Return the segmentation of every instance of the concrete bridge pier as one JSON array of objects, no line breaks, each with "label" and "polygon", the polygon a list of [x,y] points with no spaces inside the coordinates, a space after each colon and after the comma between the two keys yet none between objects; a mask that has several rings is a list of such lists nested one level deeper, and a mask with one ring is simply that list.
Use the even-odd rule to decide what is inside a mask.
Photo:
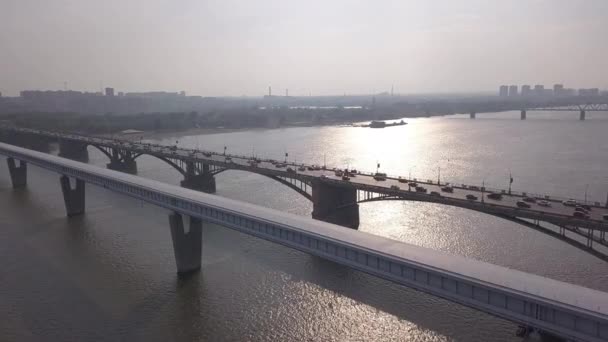
[{"label": "concrete bridge pier", "polygon": [[584,121],[586,117],[586,113],[585,110],[581,110],[580,112],[580,116],[579,117],[580,121]]},{"label": "concrete bridge pier", "polygon": [[354,188],[342,187],[326,183],[320,180],[315,180],[312,184],[313,209],[312,216],[315,219],[347,227],[357,229],[359,225],[359,207],[357,203],[357,190]]},{"label": "concrete bridge pier", "polygon": [[70,178],[64,175],[61,175],[60,182],[67,214],[68,218],[69,217],[77,216],[83,214],[85,210],[85,182],[80,179],[75,179],[75,186],[73,189],[70,183]]},{"label": "concrete bridge pier", "polygon": [[520,115],[521,120],[526,120],[527,113],[526,110],[521,110],[521,117]]},{"label": "concrete bridge pier", "polygon": [[74,141],[64,140],[59,140],[59,156],[62,157],[79,161],[88,162],[89,158],[88,152],[86,144]]},{"label": "concrete bridge pier", "polygon": [[27,184],[27,164],[23,161],[19,161],[19,166],[17,166],[14,158],[10,157],[6,159],[8,166],[13,188],[15,189],[24,188]]},{"label": "concrete bridge pier", "polygon": [[214,175],[211,173],[209,164],[203,164],[203,168],[202,173],[196,174],[194,163],[188,162],[186,166],[187,166],[187,170],[186,174],[184,178],[180,183],[182,187],[207,193],[216,193],[216,181]]},{"label": "concrete bridge pier", "polygon": [[137,174],[137,164],[133,155],[131,152],[127,151],[122,152],[116,149],[111,149],[110,163],[106,164],[108,169],[122,172],[132,174]]},{"label": "concrete bridge pier", "polygon": [[470,115],[470,119],[475,119],[476,117],[476,113],[475,112],[471,112]]},{"label": "concrete bridge pier", "polygon": [[202,246],[202,221],[198,218],[189,217],[189,229],[187,233],[185,230],[182,215],[176,212],[169,215],[169,220],[177,269],[178,274],[185,274],[197,271],[201,268]]}]

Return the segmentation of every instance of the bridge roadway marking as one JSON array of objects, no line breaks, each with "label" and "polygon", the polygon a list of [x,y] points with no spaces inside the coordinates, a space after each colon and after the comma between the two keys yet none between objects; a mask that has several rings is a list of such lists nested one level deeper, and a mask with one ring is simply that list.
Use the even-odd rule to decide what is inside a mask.
[{"label": "bridge roadway marking", "polygon": [[[519,208],[516,203],[523,198],[515,195],[503,194],[502,200],[494,200],[484,197],[484,206],[472,204],[481,202],[481,196],[488,193],[469,188],[465,189],[454,185],[454,193],[441,192],[442,185],[433,184],[422,181],[416,181],[427,189],[428,193],[424,194],[415,193],[414,189],[408,190],[407,184],[398,182],[397,178],[389,178],[385,181],[376,181],[371,174],[359,174],[348,181],[344,181],[339,177],[335,176],[333,170],[308,170],[290,173],[281,168],[277,168],[268,160],[261,161],[256,168],[247,164],[251,157],[231,155],[232,161],[226,162],[225,155],[215,152],[198,151],[179,148],[174,152],[167,146],[133,142],[128,140],[118,140],[99,137],[43,131],[31,129],[19,128],[18,131],[90,143],[113,148],[129,149],[135,152],[160,156],[213,164],[220,167],[233,168],[259,173],[292,178],[299,178],[310,181],[324,175],[331,181],[340,186],[352,186],[361,190],[369,190],[382,194],[401,196],[413,200],[418,200],[442,203],[441,199],[429,197],[430,191],[436,191],[453,205],[470,208],[482,212],[492,212],[497,210],[502,213],[510,216],[541,220],[556,224],[585,227],[592,227],[597,230],[608,231],[608,221],[604,219],[604,215],[608,215],[608,208],[596,206],[589,212],[589,219],[577,219],[572,216],[574,209],[563,205],[560,201],[550,198],[546,200],[551,203],[551,207],[543,207],[531,202],[532,209]],[[468,201],[465,196],[472,193],[480,198],[476,201]],[[289,164],[294,170],[302,164]],[[391,186],[399,186],[399,190],[390,189]],[[206,157],[203,153],[211,153],[211,157]],[[449,201],[450,198],[458,201]]]},{"label": "bridge roadway marking", "polygon": [[497,316],[549,332],[568,339],[584,341],[604,341],[608,339],[608,294],[598,291],[462,257],[428,249],[315,220],[187,189],[46,154],[0,143],[0,153],[61,174],[81,179],[89,183],[187,215],[230,228],[318,256],[464,305]]}]

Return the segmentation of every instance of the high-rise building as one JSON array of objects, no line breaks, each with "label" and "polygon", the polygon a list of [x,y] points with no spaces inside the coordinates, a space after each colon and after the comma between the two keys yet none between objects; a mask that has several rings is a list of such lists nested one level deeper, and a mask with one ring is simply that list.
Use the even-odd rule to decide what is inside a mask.
[{"label": "high-rise building", "polygon": [[556,96],[564,96],[564,88],[563,84],[554,84],[553,89],[553,95]]},{"label": "high-rise building", "polygon": [[544,96],[545,94],[545,92],[544,85],[535,85],[534,88],[534,95],[537,96]]},{"label": "high-rise building", "polygon": [[501,85],[499,89],[499,96],[504,97],[508,96],[508,86],[506,85]]},{"label": "high-rise building", "polygon": [[531,86],[529,85],[523,85],[521,88],[521,95],[524,96],[532,96]]},{"label": "high-rise building", "polygon": [[586,97],[593,96],[599,96],[599,89],[597,88],[592,88],[588,89],[579,89],[578,94],[580,96],[588,96]]},{"label": "high-rise building", "polygon": [[114,96],[114,88],[107,87],[106,89],[105,87],[105,96],[112,97]]},{"label": "high-rise building", "polygon": [[516,85],[510,85],[508,89],[508,96],[510,97],[519,95],[518,94],[518,86]]}]

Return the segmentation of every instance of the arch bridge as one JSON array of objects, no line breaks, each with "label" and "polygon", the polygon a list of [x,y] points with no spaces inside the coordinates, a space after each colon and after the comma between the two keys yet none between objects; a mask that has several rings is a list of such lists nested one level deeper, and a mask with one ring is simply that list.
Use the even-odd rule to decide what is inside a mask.
[{"label": "arch bridge", "polygon": [[[362,172],[351,172],[349,181],[335,175],[333,170],[311,165],[295,165],[268,159],[261,159],[222,153],[189,149],[102,137],[45,131],[23,128],[0,128],[0,138],[11,143],[37,149],[45,142],[59,141],[59,155],[73,159],[88,160],[87,146],[93,146],[109,158],[108,168],[133,174],[137,172],[136,159],[145,154],[160,159],[175,169],[183,176],[182,187],[212,193],[216,191],[215,175],[228,170],[236,170],[254,173],[270,178],[290,188],[313,203],[312,218],[356,229],[359,224],[359,203],[392,200],[429,202],[468,209],[506,219],[551,236],[604,260],[608,262],[608,243],[605,238],[608,222],[603,217],[608,214],[608,209],[598,201],[593,203],[588,217],[573,217],[573,208],[563,206],[559,198],[543,195],[532,196],[545,200],[550,206],[544,207],[532,203],[529,208],[520,208],[516,202],[533,195],[502,191],[502,200],[492,200],[486,197],[487,192],[484,188],[462,185],[450,185],[454,192],[448,193],[441,190],[448,184],[439,182],[410,180],[399,177],[385,177],[383,181],[375,179],[374,175]],[[17,165],[9,166],[14,174],[19,174]],[[425,192],[416,191],[416,186],[425,186]],[[474,195],[479,198],[474,200],[467,199],[466,195]]]}]

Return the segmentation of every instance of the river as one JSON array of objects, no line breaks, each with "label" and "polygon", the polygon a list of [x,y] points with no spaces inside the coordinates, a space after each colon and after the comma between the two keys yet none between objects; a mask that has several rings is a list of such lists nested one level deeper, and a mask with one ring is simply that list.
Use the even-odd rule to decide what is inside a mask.
[{"label": "river", "polygon": [[[514,324],[315,257],[213,225],[204,226],[202,271],[185,280],[177,278],[166,211],[92,186],[87,186],[87,214],[79,218],[66,219],[57,175],[30,166],[27,190],[13,192],[4,160],[0,177],[0,296],[0,340],[13,341],[448,341],[517,341]],[[461,183],[507,188],[512,174],[514,190],[581,198],[604,202],[608,191],[608,138],[608,114],[587,112],[587,121],[578,121],[578,113],[528,113],[528,120],[519,121],[519,112],[489,114],[478,114],[476,121],[463,114],[436,118],[407,119],[408,125],[379,129],[352,127],[304,127],[184,136],[180,134],[158,136],[154,142],[222,151],[283,159],[288,152],[288,160],[375,171],[378,162],[381,172]],[[608,292],[608,264],[551,237],[507,221],[466,210],[425,203],[401,202],[379,202],[360,205],[361,231],[602,290]],[[262,176],[229,170],[217,176],[217,194],[309,217],[313,206],[296,192]],[[139,175],[179,185],[180,175],[168,165],[148,155],[137,158]],[[90,163],[105,167],[105,155],[89,147]]]}]

